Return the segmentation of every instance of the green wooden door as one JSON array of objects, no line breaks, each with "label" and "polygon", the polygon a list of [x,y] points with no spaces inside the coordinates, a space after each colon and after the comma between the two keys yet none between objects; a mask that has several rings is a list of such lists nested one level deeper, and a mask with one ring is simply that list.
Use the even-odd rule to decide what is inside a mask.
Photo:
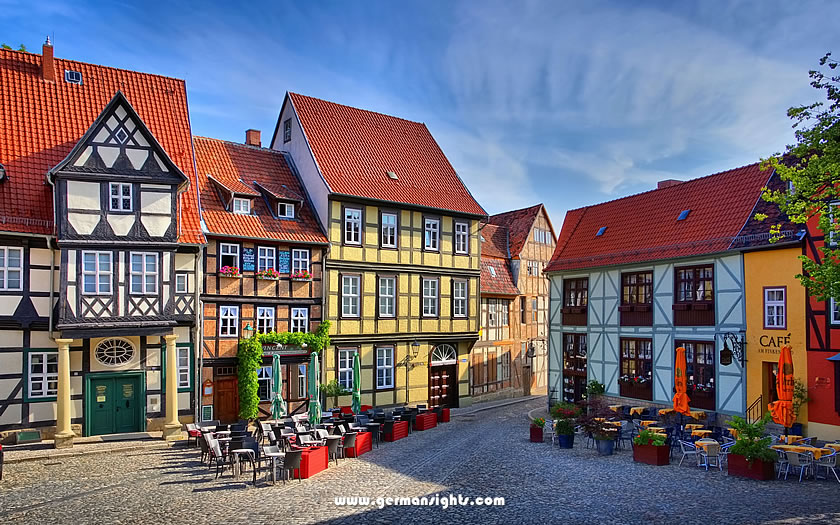
[{"label": "green wooden door", "polygon": [[92,409],[91,413],[92,417],[90,434],[94,435],[114,433],[114,410],[115,406],[114,391],[114,386],[115,380],[112,378],[104,378],[100,379],[95,379],[90,382],[90,389],[88,402],[91,403]]},{"label": "green wooden door", "polygon": [[89,435],[96,435],[141,431],[142,406],[140,404],[140,377],[133,375],[126,377],[119,377],[97,378],[91,380],[88,402],[92,408]]}]

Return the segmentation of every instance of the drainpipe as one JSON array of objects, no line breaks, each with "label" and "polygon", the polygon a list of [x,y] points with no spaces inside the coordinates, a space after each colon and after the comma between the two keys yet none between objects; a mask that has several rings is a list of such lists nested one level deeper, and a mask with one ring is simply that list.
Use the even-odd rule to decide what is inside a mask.
[{"label": "drainpipe", "polygon": [[199,272],[201,261],[203,261],[203,255],[204,247],[200,245],[195,259],[194,270],[195,285],[194,294],[194,307],[196,324],[194,328],[194,352],[198,354],[198,359],[196,360],[198,364],[195,374],[196,379],[195,384],[196,398],[194,413],[194,420],[196,423],[200,421],[200,415],[202,399],[202,387],[201,380],[203,368],[203,308],[200,302],[200,290],[203,284],[203,274],[199,280]]}]

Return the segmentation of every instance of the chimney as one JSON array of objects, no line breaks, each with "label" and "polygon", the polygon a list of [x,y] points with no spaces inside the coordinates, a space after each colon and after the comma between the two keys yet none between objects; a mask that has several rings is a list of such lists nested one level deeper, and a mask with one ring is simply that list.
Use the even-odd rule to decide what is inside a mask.
[{"label": "chimney", "polygon": [[682,183],[683,181],[672,179],[666,179],[668,180],[663,180],[658,182],[657,185],[657,189],[661,189],[666,188]]},{"label": "chimney", "polygon": [[260,130],[248,129],[246,132],[246,138],[245,143],[252,146],[261,147],[261,134]]},{"label": "chimney", "polygon": [[41,67],[43,80],[54,82],[56,81],[56,71],[52,44],[48,35],[42,49],[42,65]]}]

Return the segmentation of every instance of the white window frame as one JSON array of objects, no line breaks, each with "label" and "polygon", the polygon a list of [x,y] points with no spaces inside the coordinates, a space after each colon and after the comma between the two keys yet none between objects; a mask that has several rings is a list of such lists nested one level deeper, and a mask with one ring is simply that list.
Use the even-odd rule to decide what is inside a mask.
[{"label": "white window frame", "polygon": [[[81,287],[83,295],[111,295],[113,288],[113,261],[114,257],[112,252],[98,251],[82,251],[82,280]],[[94,276],[95,292],[87,292],[85,284],[85,280],[87,276]],[[85,264],[85,257],[91,253],[94,257],[94,270],[87,270]],[[101,265],[100,256],[107,256],[109,269],[106,271],[101,269]],[[102,284],[101,279],[102,276],[107,276],[107,290],[103,290],[100,285]]]},{"label": "white window frame", "polygon": [[283,139],[284,143],[291,141],[292,125],[291,118],[287,118],[282,125],[284,126],[283,133]]},{"label": "white window frame", "polygon": [[176,346],[177,372],[178,387],[179,389],[191,387],[191,372],[192,368],[190,365],[190,348],[183,346]]},{"label": "white window frame", "polygon": [[238,337],[239,333],[239,306],[227,305],[219,305],[219,337]]},{"label": "white window frame", "polygon": [[257,378],[258,386],[257,393],[259,394],[260,390],[259,386],[261,382],[267,384],[266,391],[268,394],[267,399],[259,398],[261,402],[267,402],[271,401],[273,395],[272,382],[272,374],[273,370],[271,365],[266,366],[260,367],[257,370]]},{"label": "white window frame", "polygon": [[488,327],[493,327],[497,326],[497,304],[494,299],[490,299],[488,303]]},{"label": "white window frame", "polygon": [[[782,287],[764,288],[764,306],[763,310],[764,316],[764,328],[769,329],[782,329],[787,327],[786,316],[786,288]],[[781,292],[782,296],[781,300],[769,300],[768,295],[772,292]],[[768,308],[773,308],[773,314],[768,313]],[[781,319],[781,324],[776,323]]]},{"label": "white window frame", "polygon": [[[159,258],[159,254],[155,252],[131,252],[129,256],[129,262],[130,278],[129,287],[131,295],[158,295]],[[135,256],[141,257],[141,271],[135,271],[134,265]],[[154,271],[147,270],[148,257],[154,258]],[[141,291],[135,291],[134,285],[136,277],[140,279]],[[152,290],[148,286],[147,277],[154,277]]]},{"label": "white window frame", "polygon": [[[392,276],[381,276],[379,279],[379,299],[378,312],[380,318],[394,318],[396,313],[396,277]],[[390,293],[387,292],[387,282],[390,282]]]},{"label": "white window frame", "polygon": [[[359,275],[342,275],[341,289],[342,313],[342,317],[360,317],[360,290],[361,280]],[[346,291],[348,283],[350,286],[350,291]]]},{"label": "white window frame", "polygon": [[[133,185],[129,183],[109,182],[109,211],[122,212],[133,212]],[[127,187],[128,189],[128,194],[127,196],[123,194],[123,189]],[[118,198],[118,206],[114,207],[114,198]],[[114,194],[114,189],[117,189],[117,195]]]},{"label": "white window frame", "polygon": [[430,251],[439,251],[440,247],[440,219],[428,218],[428,217],[424,219],[424,249]]},{"label": "white window frame", "polygon": [[188,274],[184,273],[176,273],[175,292],[177,294],[184,294],[188,293]]},{"label": "white window frame", "polygon": [[306,271],[310,271],[310,251],[307,249],[291,249],[291,269],[292,273],[305,270]]},{"label": "white window frame", "polygon": [[830,300],[830,323],[834,325],[840,324],[840,310],[839,306],[837,302],[833,297]]},{"label": "white window frame", "polygon": [[498,303],[498,326],[503,327],[509,326],[509,311],[510,305],[509,301],[504,299],[499,299],[497,305]]},{"label": "white window frame", "polygon": [[290,319],[290,332],[301,332],[305,333],[308,332],[309,318],[309,309],[305,307],[298,307],[294,308],[291,308]]},{"label": "white window frame", "polygon": [[295,206],[293,203],[289,203],[279,202],[277,208],[277,212],[278,218],[295,218]]},{"label": "white window frame", "polygon": [[[439,313],[439,279],[435,278],[422,278],[422,317],[438,317]],[[431,286],[432,282],[435,285]]]},{"label": "white window frame", "polygon": [[[384,212],[381,215],[381,246],[384,248],[398,248],[398,217],[396,213]],[[393,223],[386,223],[386,217],[393,218]]]},{"label": "white window frame", "polygon": [[264,246],[257,246],[257,270],[260,271],[268,269],[272,269],[276,270],[276,263],[277,259],[276,254],[276,250],[274,247]]},{"label": "white window frame", "polygon": [[394,388],[394,347],[390,346],[381,346],[376,348],[376,370],[377,390]]},{"label": "white window frame", "polygon": [[275,307],[271,306],[256,306],[256,327],[258,333],[267,333],[275,331]]},{"label": "white window frame", "polygon": [[234,197],[232,205],[232,209],[233,213],[240,214],[249,215],[251,212],[251,200],[247,198]]},{"label": "white window frame", "polygon": [[344,243],[350,245],[361,245],[362,217],[362,210],[358,208],[348,208],[350,207],[344,209],[343,233],[344,239]]},{"label": "white window frame", "polygon": [[352,391],[353,385],[353,355],[358,351],[354,348],[340,348],[337,350],[338,354],[338,367],[337,376],[339,383],[345,390]]},{"label": "white window frame", "polygon": [[[220,243],[219,248],[218,268],[225,266],[233,266],[241,269],[240,262],[240,247],[238,244],[226,243]],[[231,265],[226,265],[223,261],[226,256],[230,257],[231,256],[235,257],[235,263]]]},{"label": "white window frame", "polygon": [[[0,265],[0,290],[7,291],[21,291],[23,288],[23,277],[24,255],[22,247],[0,247],[0,255],[2,255],[2,265]],[[10,272],[17,273],[18,279],[18,287],[9,287],[9,276]],[[18,253],[18,266],[9,266],[9,253]]]},{"label": "white window frame", "polygon": [[465,222],[455,222],[454,225],[454,249],[456,254],[467,254],[469,251],[469,224]]},{"label": "white window frame", "polygon": [[298,398],[302,399],[307,397],[308,378],[307,377],[307,364],[302,363],[298,365],[298,372],[297,376],[298,382]]},{"label": "white window frame", "polygon": [[[467,317],[468,283],[466,280],[453,280],[453,317],[463,318]],[[461,292],[457,289],[461,287]]]},{"label": "white window frame", "polygon": [[[29,352],[27,360],[27,392],[29,398],[44,398],[57,397],[58,383],[58,352]],[[40,370],[33,372],[33,357],[41,356]],[[48,371],[50,358],[52,355],[56,370],[53,374]],[[33,387],[33,379],[38,380],[42,385],[40,389],[36,391]],[[49,385],[50,381],[55,383],[55,389],[50,389]]]}]

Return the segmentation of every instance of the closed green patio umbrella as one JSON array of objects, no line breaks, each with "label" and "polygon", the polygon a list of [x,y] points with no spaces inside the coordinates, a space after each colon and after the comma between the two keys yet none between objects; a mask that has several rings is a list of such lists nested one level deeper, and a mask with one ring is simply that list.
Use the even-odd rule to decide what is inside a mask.
[{"label": "closed green patio umbrella", "polygon": [[321,423],[321,407],[319,393],[319,378],[320,374],[318,356],[317,352],[312,352],[310,358],[308,384],[308,392],[309,402],[308,411],[310,424],[315,425]]},{"label": "closed green patio umbrella", "polygon": [[361,410],[361,400],[360,393],[361,395],[360,358],[358,352],[355,352],[353,359],[353,379],[352,402],[351,409],[354,414],[359,414]]},{"label": "closed green patio umbrella", "polygon": [[278,355],[274,355],[272,363],[272,383],[273,395],[271,405],[271,412],[273,420],[279,420],[287,415],[287,407],[282,395],[282,384],[280,359]]}]

